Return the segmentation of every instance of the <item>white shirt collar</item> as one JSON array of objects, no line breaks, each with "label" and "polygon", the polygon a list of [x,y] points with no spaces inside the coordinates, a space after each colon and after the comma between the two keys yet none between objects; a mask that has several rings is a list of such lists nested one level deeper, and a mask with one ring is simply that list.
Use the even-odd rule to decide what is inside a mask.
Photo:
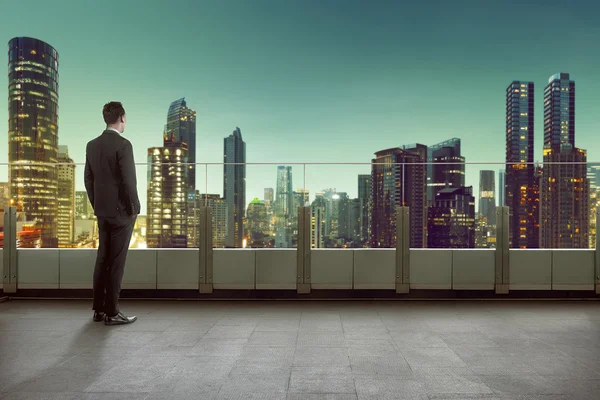
[{"label": "white shirt collar", "polygon": [[108,130],[113,131],[119,134],[120,134],[122,133],[117,130],[118,129],[112,128],[108,128],[105,130]]}]

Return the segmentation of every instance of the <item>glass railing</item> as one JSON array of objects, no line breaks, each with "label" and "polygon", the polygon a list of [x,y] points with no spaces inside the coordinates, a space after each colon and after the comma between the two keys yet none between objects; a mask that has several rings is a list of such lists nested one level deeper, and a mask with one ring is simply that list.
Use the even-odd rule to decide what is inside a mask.
[{"label": "glass railing", "polygon": [[[396,207],[405,205],[410,211],[410,248],[495,248],[497,239],[497,205],[508,206],[509,247],[531,249],[594,248],[596,240],[596,210],[599,203],[597,175],[600,179],[600,163],[557,162],[528,164],[439,162],[428,163],[410,158],[400,163],[381,158],[370,163],[256,163],[234,164],[210,163],[137,163],[136,170],[141,208],[131,241],[131,248],[198,248],[200,239],[200,209],[209,206],[212,211],[212,243],[214,248],[296,248],[298,240],[298,207],[310,207],[311,248],[396,248]],[[33,164],[0,164],[0,206],[0,208],[15,207],[17,212],[17,246],[23,248],[93,248],[98,246],[98,229],[93,210],[85,192],[83,163]],[[193,182],[189,178],[190,171],[196,172]]]}]

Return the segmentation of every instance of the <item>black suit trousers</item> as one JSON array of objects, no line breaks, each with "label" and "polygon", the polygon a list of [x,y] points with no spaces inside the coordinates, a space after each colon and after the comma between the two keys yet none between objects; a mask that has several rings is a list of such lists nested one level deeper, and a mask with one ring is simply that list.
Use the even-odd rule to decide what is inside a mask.
[{"label": "black suit trousers", "polygon": [[118,303],[128,250],[134,226],[136,220],[136,216],[130,217],[98,217],[99,243],[93,281],[93,309],[98,312],[103,312],[110,316],[116,315],[119,311]]}]

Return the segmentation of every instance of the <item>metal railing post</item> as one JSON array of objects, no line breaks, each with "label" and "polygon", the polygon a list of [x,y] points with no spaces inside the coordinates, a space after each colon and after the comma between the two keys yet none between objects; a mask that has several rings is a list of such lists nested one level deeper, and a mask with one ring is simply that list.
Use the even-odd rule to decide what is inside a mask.
[{"label": "metal railing post", "polygon": [[396,293],[409,293],[410,289],[410,218],[409,207],[404,206],[396,207],[396,289]]},{"label": "metal railing post", "polygon": [[497,219],[496,217],[496,253],[495,266],[496,270],[495,277],[495,290],[496,294],[505,294],[509,293],[509,285],[510,281],[509,272],[509,252],[510,248],[509,235],[509,207],[505,206],[500,206],[496,208]]},{"label": "metal railing post", "polygon": [[212,209],[209,207],[200,207],[199,212],[200,212],[199,253],[200,260],[199,263],[199,292],[202,294],[209,294],[213,292],[213,262],[212,223]]},{"label": "metal railing post", "polygon": [[302,294],[309,294],[311,291],[311,231],[312,227],[311,220],[311,211],[310,207],[298,207],[298,229],[297,252],[297,293]]},{"label": "metal railing post", "polygon": [[595,290],[596,294],[600,294],[600,235],[598,235],[598,229],[600,222],[600,208],[596,208],[596,226],[595,249]]},{"label": "metal railing post", "polygon": [[4,213],[4,236],[3,259],[3,293],[16,293],[17,289],[18,276],[17,261],[17,244],[16,213],[16,207],[6,207]]}]

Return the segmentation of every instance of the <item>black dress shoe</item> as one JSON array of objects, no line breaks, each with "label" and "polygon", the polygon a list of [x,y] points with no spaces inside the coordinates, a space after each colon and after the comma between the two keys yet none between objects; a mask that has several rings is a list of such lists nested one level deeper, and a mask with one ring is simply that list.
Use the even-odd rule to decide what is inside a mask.
[{"label": "black dress shoe", "polygon": [[103,312],[99,312],[95,311],[93,317],[93,321],[96,322],[100,322],[104,320],[105,319],[105,315]]},{"label": "black dress shoe", "polygon": [[137,317],[136,316],[128,317],[123,314],[123,313],[120,312],[116,315],[111,317],[107,316],[105,318],[105,325],[119,325],[130,324],[136,321]]}]

